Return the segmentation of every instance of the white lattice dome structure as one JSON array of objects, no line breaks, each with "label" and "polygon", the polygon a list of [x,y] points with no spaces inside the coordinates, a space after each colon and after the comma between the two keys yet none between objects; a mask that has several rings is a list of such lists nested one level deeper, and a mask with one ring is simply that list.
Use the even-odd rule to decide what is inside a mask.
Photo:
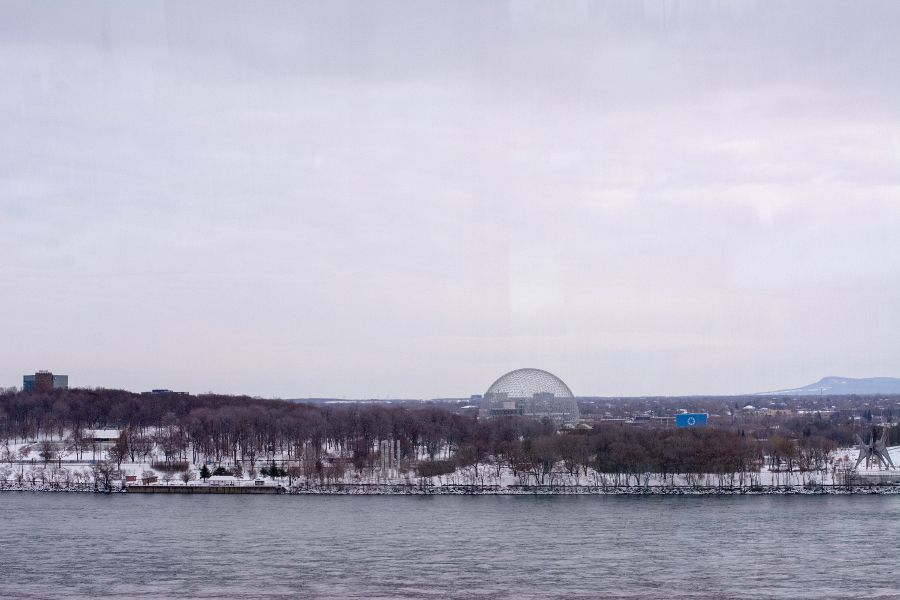
[{"label": "white lattice dome structure", "polygon": [[525,416],[535,418],[549,418],[559,423],[573,424],[579,422],[580,416],[576,400],[570,389],[561,379],[544,370],[532,368],[523,368],[506,373],[495,381],[484,394],[479,412],[479,418],[490,418],[502,416]]},{"label": "white lattice dome structure", "polygon": [[552,393],[557,397],[574,397],[570,389],[561,379],[546,371],[533,368],[524,368],[515,370],[505,374],[499,378],[490,386],[485,395],[496,393],[506,393],[513,397],[530,397],[537,393]]}]

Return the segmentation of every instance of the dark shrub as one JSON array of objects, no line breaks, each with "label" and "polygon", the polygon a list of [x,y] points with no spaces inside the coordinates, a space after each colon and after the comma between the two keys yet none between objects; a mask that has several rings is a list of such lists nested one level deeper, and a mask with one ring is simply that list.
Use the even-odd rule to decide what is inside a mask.
[{"label": "dark shrub", "polygon": [[162,472],[170,473],[186,471],[189,467],[188,461],[171,461],[169,462],[155,462],[151,464],[152,469]]},{"label": "dark shrub", "polygon": [[454,472],[456,468],[455,461],[429,461],[427,462],[421,462],[417,467],[418,474],[422,477],[429,477],[449,474]]}]

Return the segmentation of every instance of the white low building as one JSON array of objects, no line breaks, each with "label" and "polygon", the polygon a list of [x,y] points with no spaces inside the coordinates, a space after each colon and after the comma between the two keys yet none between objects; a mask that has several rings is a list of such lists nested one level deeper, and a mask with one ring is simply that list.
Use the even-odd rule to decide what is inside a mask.
[{"label": "white low building", "polygon": [[225,486],[233,486],[237,485],[238,480],[236,477],[229,475],[214,475],[209,477],[207,481],[208,485]]},{"label": "white low building", "polygon": [[96,430],[85,430],[83,434],[84,439],[97,443],[115,443],[119,438],[121,434],[120,429],[98,429]]}]

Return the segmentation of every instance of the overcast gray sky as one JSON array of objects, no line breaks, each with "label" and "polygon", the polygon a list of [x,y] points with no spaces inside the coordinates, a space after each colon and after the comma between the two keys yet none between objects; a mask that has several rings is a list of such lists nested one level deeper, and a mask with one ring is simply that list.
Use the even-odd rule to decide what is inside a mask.
[{"label": "overcast gray sky", "polygon": [[288,397],[431,397],[480,393],[503,371],[530,365],[555,372],[579,395],[707,394],[749,392],[807,384],[825,375],[900,376],[900,2],[636,1],[621,2],[71,3],[2,2],[0,14],[0,385],[21,385],[21,374],[45,368],[70,375],[70,384],[143,390],[153,387]]}]

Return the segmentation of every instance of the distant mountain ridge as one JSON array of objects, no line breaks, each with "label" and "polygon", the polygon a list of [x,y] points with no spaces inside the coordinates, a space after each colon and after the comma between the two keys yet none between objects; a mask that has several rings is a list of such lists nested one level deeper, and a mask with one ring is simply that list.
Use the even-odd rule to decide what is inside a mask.
[{"label": "distant mountain ridge", "polygon": [[765,396],[780,395],[784,396],[801,395],[847,395],[900,394],[900,378],[886,377],[856,378],[828,376],[815,383],[798,388],[757,393],[758,396]]}]

